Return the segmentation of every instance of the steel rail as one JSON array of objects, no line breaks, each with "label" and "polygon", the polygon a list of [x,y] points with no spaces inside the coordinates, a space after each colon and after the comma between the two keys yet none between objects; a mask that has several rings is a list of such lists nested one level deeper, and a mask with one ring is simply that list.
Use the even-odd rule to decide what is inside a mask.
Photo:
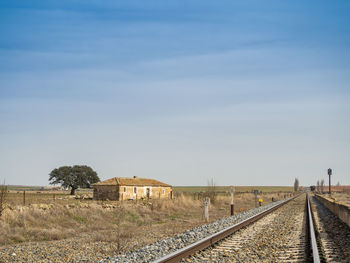
[{"label": "steel rail", "polygon": [[314,230],[314,226],[313,215],[309,196],[307,193],[307,204],[308,208],[307,211],[308,215],[309,231],[309,238],[310,238],[313,261],[315,263],[320,263],[320,259],[318,249],[315,232]]},{"label": "steel rail", "polygon": [[282,206],[286,204],[302,194],[300,194],[293,197],[286,200],[286,201],[276,205],[249,218],[243,221],[232,226],[226,228],[205,238],[178,250],[152,262],[154,263],[169,263],[178,262],[182,259],[194,254],[197,252],[209,247],[232,234],[238,230],[254,222],[271,213]]}]

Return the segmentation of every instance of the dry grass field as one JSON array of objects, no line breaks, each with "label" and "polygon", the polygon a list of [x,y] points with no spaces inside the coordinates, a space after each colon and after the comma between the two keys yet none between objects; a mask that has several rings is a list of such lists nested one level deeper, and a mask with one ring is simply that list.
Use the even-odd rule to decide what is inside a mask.
[{"label": "dry grass field", "polygon": [[[8,198],[8,206],[0,220],[0,262],[16,262],[31,261],[35,262],[52,261],[96,261],[108,256],[136,248],[204,223],[202,201],[199,196],[177,188],[175,200],[168,200],[126,201],[122,202],[114,201],[96,201],[89,199],[79,199],[78,197],[89,197],[92,193],[88,191],[77,191],[77,199],[70,197],[67,192],[26,191],[26,205],[23,204],[23,191],[10,191]],[[230,211],[230,195],[220,190],[216,200],[210,207],[210,222],[229,215]],[[254,195],[250,193],[235,192],[235,214],[254,207]],[[291,193],[274,192],[270,191],[262,191],[259,197],[263,198],[265,204],[271,202],[272,198],[276,200],[283,198]]]},{"label": "dry grass field", "polygon": [[89,202],[93,195],[92,190],[78,190],[74,196],[69,195],[70,191],[39,191],[41,190],[36,191],[30,190],[23,191],[18,191],[10,190],[8,194],[7,200],[9,205],[14,206],[20,205],[43,204],[59,204],[68,205],[79,201],[85,203]]},{"label": "dry grass field", "polygon": [[[287,192],[294,192],[293,187],[285,186],[234,186],[236,194],[237,193],[251,193],[255,189],[263,193]],[[184,193],[189,193],[204,192],[209,188],[205,186],[178,186],[173,188],[175,192]],[[217,192],[222,193],[229,193],[230,191],[230,186],[215,186]]]},{"label": "dry grass field", "polygon": [[348,192],[333,192],[331,196],[328,194],[323,194],[327,197],[332,199],[338,203],[340,203],[346,205],[350,207],[350,191],[346,191]]}]

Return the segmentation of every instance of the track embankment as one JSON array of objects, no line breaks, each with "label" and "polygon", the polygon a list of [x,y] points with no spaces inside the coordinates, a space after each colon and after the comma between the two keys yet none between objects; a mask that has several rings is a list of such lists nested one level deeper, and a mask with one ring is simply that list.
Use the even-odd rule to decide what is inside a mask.
[{"label": "track embankment", "polygon": [[336,201],[330,198],[325,195],[321,195],[317,194],[315,197],[326,207],[334,214],[339,217],[339,219],[343,221],[345,223],[350,227],[350,205]]},{"label": "track embankment", "polygon": [[274,212],[264,217],[255,223],[240,230],[229,237],[209,248],[181,261],[183,262],[306,262],[310,261],[310,256],[308,253],[307,231],[305,230],[306,224],[305,201],[305,194],[283,206]]},{"label": "track embankment", "polygon": [[154,243],[122,255],[113,256],[100,261],[105,263],[108,262],[156,262],[160,259],[172,253],[174,253],[188,246],[207,238],[215,234],[242,222],[260,214],[264,213],[268,210],[281,205],[287,200],[282,200],[257,208],[245,211],[244,212],[230,217],[226,217],[212,223],[203,225],[189,230],[166,239],[160,240]]}]

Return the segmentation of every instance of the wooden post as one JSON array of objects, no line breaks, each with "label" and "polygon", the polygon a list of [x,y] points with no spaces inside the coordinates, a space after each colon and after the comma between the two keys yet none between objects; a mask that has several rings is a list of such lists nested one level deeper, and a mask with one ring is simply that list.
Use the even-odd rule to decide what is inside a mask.
[{"label": "wooden post", "polygon": [[56,197],[55,199],[55,194],[53,194],[53,199],[55,202]]},{"label": "wooden post", "polygon": [[209,210],[210,198],[206,197],[205,199],[204,197],[204,213],[205,221],[208,222],[209,222]]},{"label": "wooden post", "polygon": [[230,190],[231,196],[231,216],[234,215],[234,193],[235,189],[231,186]]},{"label": "wooden post", "polygon": [[25,190],[23,192],[23,205],[26,205],[26,201]]}]

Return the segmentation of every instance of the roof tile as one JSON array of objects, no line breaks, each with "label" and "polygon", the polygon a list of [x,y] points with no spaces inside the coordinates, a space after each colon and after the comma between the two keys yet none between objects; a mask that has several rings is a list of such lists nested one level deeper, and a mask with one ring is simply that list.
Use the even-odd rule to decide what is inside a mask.
[{"label": "roof tile", "polygon": [[164,186],[171,187],[171,185],[166,184],[162,182],[153,179],[145,178],[141,178],[137,177],[135,178],[117,177],[113,177],[115,178],[108,179],[104,181],[99,182],[92,185],[114,185],[133,186]]}]

